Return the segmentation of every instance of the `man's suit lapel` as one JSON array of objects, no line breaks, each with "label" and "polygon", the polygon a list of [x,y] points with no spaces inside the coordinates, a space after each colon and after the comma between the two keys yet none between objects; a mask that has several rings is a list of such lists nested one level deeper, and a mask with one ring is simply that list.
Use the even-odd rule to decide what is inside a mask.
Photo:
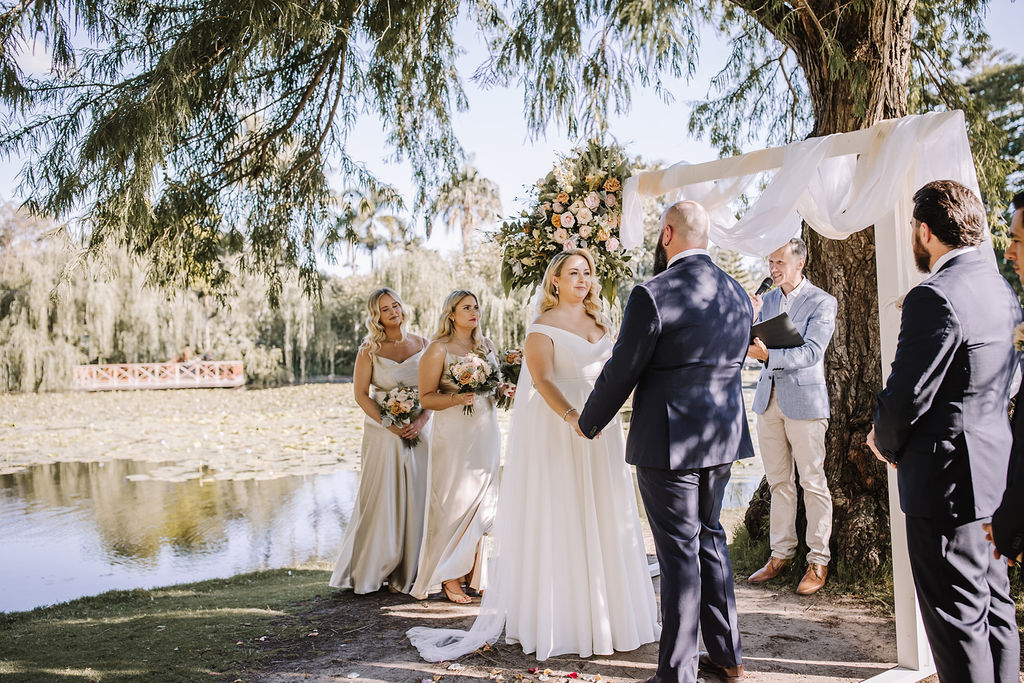
[{"label": "man's suit lapel", "polygon": [[790,319],[795,321],[799,313],[806,304],[807,306],[809,301],[813,296],[813,285],[808,281],[805,287],[788,313]]}]

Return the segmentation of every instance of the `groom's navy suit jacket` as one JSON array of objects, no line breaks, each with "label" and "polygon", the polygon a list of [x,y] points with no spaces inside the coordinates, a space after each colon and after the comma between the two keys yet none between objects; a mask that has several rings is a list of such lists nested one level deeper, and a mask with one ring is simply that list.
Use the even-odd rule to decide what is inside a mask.
[{"label": "groom's navy suit jacket", "polygon": [[876,445],[884,456],[896,465],[901,506],[906,515],[963,523],[991,516],[1001,499],[1006,484],[1012,436],[1006,410],[1017,356],[1012,346],[1013,327],[1021,321],[1021,308],[1012,290],[985,254],[977,251],[957,255],[905,296],[898,345],[886,386],[879,396],[874,416]]},{"label": "groom's navy suit jacket", "polygon": [[632,465],[668,470],[690,470],[722,464],[753,455],[742,395],[741,367],[747,351],[753,311],[749,298],[742,286],[713,263],[708,255],[696,254],[680,259],[659,275],[633,289],[626,306],[617,342],[578,421],[582,431],[591,439],[611,420],[634,389],[633,406],[625,458]]}]

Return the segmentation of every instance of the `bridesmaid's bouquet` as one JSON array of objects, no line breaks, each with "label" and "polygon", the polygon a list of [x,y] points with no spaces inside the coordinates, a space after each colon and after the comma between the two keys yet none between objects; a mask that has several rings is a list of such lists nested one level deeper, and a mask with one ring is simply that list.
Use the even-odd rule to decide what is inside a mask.
[{"label": "bridesmaid's bouquet", "polygon": [[[386,428],[392,425],[402,427],[407,426],[421,414],[422,410],[417,389],[400,385],[384,393],[381,405],[381,424]],[[410,447],[414,447],[419,444],[420,440],[417,436],[410,439],[401,436],[403,442]]]},{"label": "bridesmaid's bouquet", "polygon": [[[475,353],[469,353],[448,367],[448,373],[450,378],[458,388],[457,394],[472,393],[480,395],[491,394],[499,384],[500,378],[499,369],[490,360]],[[474,410],[472,405],[464,405],[463,410],[466,415],[472,415]]]},{"label": "bridesmaid's bouquet", "polygon": [[499,366],[501,375],[504,385],[499,392],[497,402],[497,407],[507,410],[512,407],[515,391],[523,361],[523,350],[519,348],[512,348],[503,352]]}]

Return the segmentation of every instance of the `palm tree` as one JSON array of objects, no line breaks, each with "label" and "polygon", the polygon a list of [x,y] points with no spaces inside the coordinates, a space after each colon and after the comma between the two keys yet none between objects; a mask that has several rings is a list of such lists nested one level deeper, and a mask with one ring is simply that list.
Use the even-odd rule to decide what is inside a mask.
[{"label": "palm tree", "polygon": [[440,188],[434,200],[428,209],[426,217],[427,236],[429,239],[434,221],[439,219],[443,222],[446,232],[451,232],[457,225],[461,231],[463,252],[469,247],[478,228],[494,219],[502,210],[498,186],[492,181],[480,175],[472,163],[467,163]]},{"label": "palm tree", "polygon": [[354,271],[355,256],[358,249],[365,250],[369,256],[371,270],[375,265],[375,251],[383,246],[388,252],[414,241],[408,221],[392,213],[405,207],[400,197],[390,188],[372,187],[366,190],[351,188],[344,191],[339,198],[341,208],[335,225],[324,241],[324,248],[329,250],[342,240],[349,244],[349,265]]}]

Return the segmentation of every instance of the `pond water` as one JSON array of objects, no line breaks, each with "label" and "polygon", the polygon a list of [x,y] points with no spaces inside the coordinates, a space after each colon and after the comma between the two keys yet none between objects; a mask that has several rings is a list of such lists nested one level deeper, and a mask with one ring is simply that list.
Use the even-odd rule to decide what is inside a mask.
[{"label": "pond water", "polygon": [[[221,481],[207,478],[170,482],[139,478],[167,463],[115,460],[102,462],[36,465],[19,472],[0,476],[0,586],[0,611],[19,611],[115,589],[153,587],[227,576],[253,570],[332,562],[351,512],[359,475],[351,470],[267,480]],[[761,476],[758,458],[737,464],[726,497],[725,507],[744,507]]]},{"label": "pond water", "polygon": [[340,545],[341,533],[351,512],[358,476],[354,471],[257,481],[130,481],[129,476],[145,473],[161,464],[120,460],[95,463],[60,463],[30,467],[26,471],[0,476],[0,586],[0,611],[20,611],[109,590],[159,586],[227,576],[252,570],[300,565],[331,559]]}]

